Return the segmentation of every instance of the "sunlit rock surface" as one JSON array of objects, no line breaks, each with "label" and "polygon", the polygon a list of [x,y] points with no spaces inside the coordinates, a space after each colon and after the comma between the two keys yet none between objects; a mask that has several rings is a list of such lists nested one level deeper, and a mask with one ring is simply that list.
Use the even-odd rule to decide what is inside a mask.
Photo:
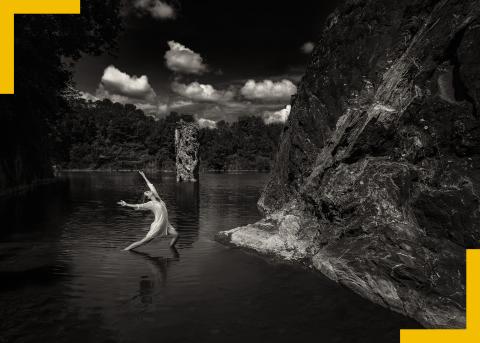
[{"label": "sunlit rock surface", "polygon": [[177,125],[175,132],[176,165],[176,178],[177,182],[198,182],[199,164],[199,156],[198,152],[199,148],[199,129],[196,123],[185,122],[182,120]]},{"label": "sunlit rock surface", "polygon": [[349,0],[329,18],[292,104],[292,110],[282,138],[274,171],[259,201],[266,218],[257,223],[220,233],[218,239],[224,242],[307,264],[372,301],[416,319],[426,327],[465,327],[465,248],[480,248],[480,7],[477,0],[411,0],[401,1],[379,0]]}]

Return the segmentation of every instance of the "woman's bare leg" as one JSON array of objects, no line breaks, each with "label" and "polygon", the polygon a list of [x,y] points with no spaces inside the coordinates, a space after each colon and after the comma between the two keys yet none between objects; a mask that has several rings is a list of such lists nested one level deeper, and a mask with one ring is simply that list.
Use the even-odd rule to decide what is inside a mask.
[{"label": "woman's bare leg", "polygon": [[177,231],[175,230],[171,224],[169,224],[168,231],[168,235],[174,236],[173,237],[169,245],[170,247],[174,247],[177,241],[178,241],[179,235]]},{"label": "woman's bare leg", "polygon": [[131,245],[124,249],[124,251],[127,251],[135,249],[150,242],[153,238],[148,238],[146,237],[141,240],[133,243]]}]

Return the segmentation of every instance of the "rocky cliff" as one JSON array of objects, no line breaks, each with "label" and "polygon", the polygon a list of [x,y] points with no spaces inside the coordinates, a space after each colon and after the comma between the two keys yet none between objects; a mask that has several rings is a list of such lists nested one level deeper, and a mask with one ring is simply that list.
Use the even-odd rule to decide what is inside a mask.
[{"label": "rocky cliff", "polygon": [[258,203],[266,217],[260,222],[218,234],[218,239],[239,246],[305,263],[370,300],[416,319],[425,326],[458,328],[465,326],[465,248],[480,248],[480,6],[477,0],[347,0],[345,4],[330,16],[292,103],[292,112],[283,134],[274,172]]},{"label": "rocky cliff", "polygon": [[199,162],[199,156],[198,152],[199,148],[199,128],[197,124],[192,122],[186,122],[182,120],[177,123],[175,133],[176,167],[176,178],[177,182],[198,182]]}]

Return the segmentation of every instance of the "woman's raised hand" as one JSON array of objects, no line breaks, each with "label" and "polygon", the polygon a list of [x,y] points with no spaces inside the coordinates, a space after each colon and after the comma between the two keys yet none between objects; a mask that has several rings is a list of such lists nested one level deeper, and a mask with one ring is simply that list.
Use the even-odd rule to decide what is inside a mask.
[{"label": "woman's raised hand", "polygon": [[150,182],[147,178],[144,172],[139,170],[138,173],[139,171],[139,173],[143,178],[147,184],[150,184]]},{"label": "woman's raised hand", "polygon": [[118,204],[122,206],[126,206],[128,204],[124,201],[122,200],[117,203]]}]

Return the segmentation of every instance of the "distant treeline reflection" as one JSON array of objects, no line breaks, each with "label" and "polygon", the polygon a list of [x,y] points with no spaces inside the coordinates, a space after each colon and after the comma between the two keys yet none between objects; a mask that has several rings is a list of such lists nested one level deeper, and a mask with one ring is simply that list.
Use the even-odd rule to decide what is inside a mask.
[{"label": "distant treeline reflection", "polygon": [[[62,169],[106,169],[117,170],[126,169],[175,170],[175,157],[174,134],[176,124],[179,120],[194,121],[193,117],[172,112],[165,118],[157,120],[147,116],[133,105],[114,103],[108,100],[99,101],[94,103],[78,99],[72,101],[72,109],[58,120],[55,131],[55,163]],[[283,126],[279,124],[265,124],[261,117],[245,116],[232,123],[218,121],[216,129],[202,128],[200,134],[200,144],[201,170],[225,171],[242,170],[270,171],[278,144]]]}]

